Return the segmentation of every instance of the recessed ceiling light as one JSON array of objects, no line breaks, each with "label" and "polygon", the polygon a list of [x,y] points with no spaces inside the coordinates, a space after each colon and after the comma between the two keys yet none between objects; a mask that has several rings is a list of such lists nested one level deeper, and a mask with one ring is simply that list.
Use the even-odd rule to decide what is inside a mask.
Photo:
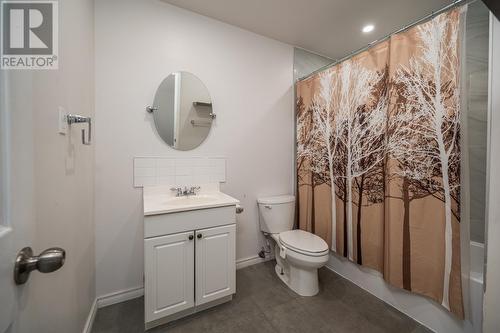
[{"label": "recessed ceiling light", "polygon": [[370,25],[372,24],[368,25],[367,25],[362,28],[362,30],[364,33],[368,33],[374,30],[374,25]]}]

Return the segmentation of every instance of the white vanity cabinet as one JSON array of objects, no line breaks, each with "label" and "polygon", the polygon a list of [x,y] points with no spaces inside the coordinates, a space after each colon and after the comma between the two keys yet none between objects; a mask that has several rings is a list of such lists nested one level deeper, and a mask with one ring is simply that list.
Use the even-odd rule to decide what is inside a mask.
[{"label": "white vanity cabinet", "polygon": [[236,291],[235,240],[236,225],[235,223],[236,205],[227,206],[144,216],[144,223],[145,239],[144,244],[145,252],[145,313],[146,329],[165,323],[222,303],[231,300],[233,295]]},{"label": "white vanity cabinet", "polygon": [[199,230],[196,231],[195,262],[196,279],[195,284],[196,305],[201,305],[235,293],[236,274],[235,263],[235,225],[230,225]]},{"label": "white vanity cabinet", "polygon": [[194,232],[187,232],[170,235],[151,238],[145,240],[145,271],[146,321],[156,320],[193,307],[195,302],[194,297],[195,270],[194,263],[195,259]]}]

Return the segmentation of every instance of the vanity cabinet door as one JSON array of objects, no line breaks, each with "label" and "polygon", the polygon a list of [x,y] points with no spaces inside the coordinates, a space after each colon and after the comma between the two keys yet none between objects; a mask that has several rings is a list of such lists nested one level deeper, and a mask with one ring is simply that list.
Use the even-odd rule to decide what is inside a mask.
[{"label": "vanity cabinet door", "polygon": [[194,231],[145,239],[145,315],[146,323],[186,309],[194,307]]},{"label": "vanity cabinet door", "polygon": [[196,305],[200,305],[235,293],[236,284],[235,255],[235,224],[225,226],[196,230]]}]

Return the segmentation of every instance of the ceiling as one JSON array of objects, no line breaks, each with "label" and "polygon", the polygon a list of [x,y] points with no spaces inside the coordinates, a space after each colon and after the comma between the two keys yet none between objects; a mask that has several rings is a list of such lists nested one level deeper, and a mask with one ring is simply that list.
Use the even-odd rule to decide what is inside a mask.
[{"label": "ceiling", "polygon": [[[168,3],[242,28],[313,52],[334,59],[340,58],[355,50],[400,28],[452,2],[451,0],[162,0]],[[366,34],[361,32],[362,27],[368,24],[375,24],[375,29],[370,33]]]}]

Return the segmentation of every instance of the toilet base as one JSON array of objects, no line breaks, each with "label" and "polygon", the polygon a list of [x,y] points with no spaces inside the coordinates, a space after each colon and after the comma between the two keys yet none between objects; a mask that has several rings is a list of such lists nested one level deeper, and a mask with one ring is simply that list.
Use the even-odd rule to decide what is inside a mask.
[{"label": "toilet base", "polygon": [[298,269],[289,265],[286,270],[277,263],[275,266],[275,271],[278,277],[292,290],[296,293],[301,296],[312,296],[316,295],[319,291],[318,282],[318,278],[317,269],[308,270]]},{"label": "toilet base", "polygon": [[316,256],[308,256],[289,250],[285,250],[286,253],[282,259],[279,243],[279,235],[277,234],[270,235],[275,242],[275,256],[276,262],[275,271],[278,277],[292,290],[300,296],[314,296],[319,292],[318,269],[327,263],[329,257],[329,253],[327,250],[324,255]]},{"label": "toilet base", "polygon": [[277,263],[275,266],[275,271],[278,277],[288,286],[289,286],[289,282],[288,275],[284,273],[284,268],[283,268]]}]

